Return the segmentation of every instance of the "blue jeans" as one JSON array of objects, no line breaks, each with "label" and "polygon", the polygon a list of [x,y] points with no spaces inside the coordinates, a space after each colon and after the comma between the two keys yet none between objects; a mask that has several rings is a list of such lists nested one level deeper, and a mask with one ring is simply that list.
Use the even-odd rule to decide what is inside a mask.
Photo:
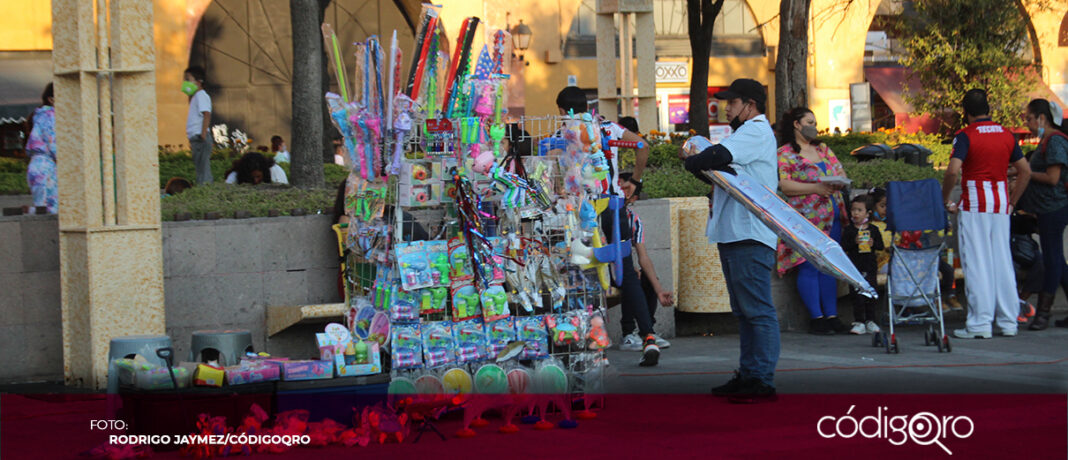
[{"label": "blue jeans", "polygon": [[[837,316],[837,296],[838,288],[837,279],[819,271],[809,262],[807,261],[798,266],[797,288],[801,298],[812,319]],[[833,212],[830,236],[833,240],[840,243],[842,232],[838,209],[832,198]]]},{"label": "blue jeans", "polygon": [[757,378],[772,387],[774,383],[774,373],[780,353],[780,334],[778,318],[771,296],[771,274],[775,264],[775,250],[752,240],[730,243],[722,243],[718,245],[721,265],[727,285],[732,312],[739,320],[740,344],[739,372],[743,378]]},{"label": "blue jeans", "polygon": [[1045,269],[1042,288],[1042,292],[1049,294],[1055,294],[1058,286],[1063,282],[1068,282],[1068,270],[1064,270],[1065,260],[1063,242],[1063,237],[1065,229],[1068,224],[1068,205],[1058,210],[1043,214],[1037,216],[1039,234],[1043,265]]}]

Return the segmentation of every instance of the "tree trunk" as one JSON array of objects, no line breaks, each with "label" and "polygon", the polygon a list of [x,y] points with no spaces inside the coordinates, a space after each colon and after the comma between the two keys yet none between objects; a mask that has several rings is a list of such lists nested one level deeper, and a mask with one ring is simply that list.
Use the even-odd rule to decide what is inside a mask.
[{"label": "tree trunk", "polygon": [[687,0],[688,29],[690,37],[691,53],[693,62],[691,75],[689,121],[690,129],[694,130],[697,135],[709,136],[708,99],[708,83],[709,63],[713,26],[725,0]]},{"label": "tree trunk", "polygon": [[809,12],[811,0],[780,0],[780,32],[776,65],[775,120],[780,120],[783,113],[794,107],[808,107],[807,90],[807,67]]},{"label": "tree trunk", "polygon": [[292,115],[291,175],[290,182],[295,186],[306,188],[324,187],[323,162],[322,158],[324,96],[322,91],[323,41],[321,37],[319,0],[290,0],[293,42]]}]

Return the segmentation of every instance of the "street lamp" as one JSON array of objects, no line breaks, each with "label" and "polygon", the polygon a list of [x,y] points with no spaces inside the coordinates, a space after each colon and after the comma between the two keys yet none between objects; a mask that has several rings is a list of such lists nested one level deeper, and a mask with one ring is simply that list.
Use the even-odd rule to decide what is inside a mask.
[{"label": "street lamp", "polygon": [[532,31],[530,27],[524,24],[522,19],[520,19],[519,23],[510,30],[512,37],[514,49],[519,52],[519,59],[524,60],[523,54],[529,47],[532,35]]}]

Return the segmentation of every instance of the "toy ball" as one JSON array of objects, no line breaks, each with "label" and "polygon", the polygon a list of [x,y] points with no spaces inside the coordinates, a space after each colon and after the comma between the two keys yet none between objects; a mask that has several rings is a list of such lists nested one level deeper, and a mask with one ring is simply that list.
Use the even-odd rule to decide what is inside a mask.
[{"label": "toy ball", "polygon": [[418,378],[415,382],[415,388],[418,394],[425,395],[442,395],[446,392],[442,381],[437,377],[433,375],[425,375]]},{"label": "toy ball", "polygon": [[467,394],[471,393],[473,386],[473,381],[471,375],[465,370],[458,368],[454,368],[445,372],[442,378],[442,382],[446,393],[451,394]]},{"label": "toy ball", "polygon": [[472,169],[481,174],[487,174],[493,166],[495,161],[494,155],[491,152],[487,151],[481,153],[475,160]]},{"label": "toy ball", "polygon": [[563,394],[567,393],[568,387],[568,382],[566,374],[563,369],[556,365],[548,364],[538,368],[535,372],[533,380],[535,389],[537,393],[546,394]]},{"label": "toy ball", "polygon": [[474,386],[476,393],[485,394],[508,394],[508,382],[506,374],[502,368],[494,364],[487,364],[478,370],[474,377]]},{"label": "toy ball", "polygon": [[416,385],[412,380],[404,377],[396,377],[398,378],[393,378],[388,387],[387,394],[394,395],[410,395],[418,393]]},{"label": "toy ball", "polygon": [[524,394],[529,392],[531,388],[531,377],[530,372],[525,369],[513,369],[507,373],[508,386],[511,394]]}]

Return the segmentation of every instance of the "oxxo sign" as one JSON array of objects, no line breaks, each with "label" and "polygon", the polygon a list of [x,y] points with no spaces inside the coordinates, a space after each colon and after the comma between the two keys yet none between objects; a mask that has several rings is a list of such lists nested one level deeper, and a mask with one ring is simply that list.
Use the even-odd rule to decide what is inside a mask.
[{"label": "oxxo sign", "polygon": [[685,83],[689,81],[688,64],[685,62],[656,62],[655,77],[657,83]]}]

